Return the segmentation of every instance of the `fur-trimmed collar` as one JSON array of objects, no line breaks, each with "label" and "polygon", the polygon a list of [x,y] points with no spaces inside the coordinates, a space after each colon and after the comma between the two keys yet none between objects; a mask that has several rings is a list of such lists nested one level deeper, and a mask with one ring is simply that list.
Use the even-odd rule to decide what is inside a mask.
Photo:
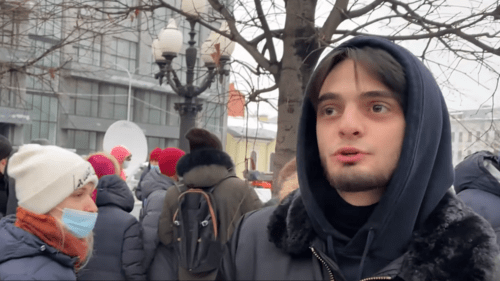
[{"label": "fur-trimmed collar", "polygon": [[[451,194],[447,194],[429,217],[421,229],[415,232],[399,269],[398,276],[406,280],[498,280],[499,250],[495,240],[495,235],[490,225],[483,218],[476,214],[461,201]],[[294,191],[276,208],[268,223],[268,232],[269,240],[279,248],[292,255],[301,255],[310,252],[309,248],[317,237],[306,211],[299,192]]]},{"label": "fur-trimmed collar", "polygon": [[179,176],[183,177],[184,184],[199,187],[206,187],[214,185],[224,178],[235,175],[234,169],[234,165],[229,155],[225,152],[213,149],[202,149],[200,150],[196,150],[186,155],[179,160],[176,168]]}]

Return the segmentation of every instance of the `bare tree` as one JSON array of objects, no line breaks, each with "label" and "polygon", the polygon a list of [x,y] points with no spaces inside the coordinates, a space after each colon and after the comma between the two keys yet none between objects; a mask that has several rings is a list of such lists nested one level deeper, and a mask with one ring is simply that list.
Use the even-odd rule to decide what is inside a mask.
[{"label": "bare tree", "polygon": [[[500,10],[498,1],[401,1],[393,0],[351,1],[347,0],[325,1],[310,0],[306,1],[244,0],[227,1],[215,0],[207,0],[214,12],[199,17],[197,22],[233,40],[243,47],[253,58],[255,63],[242,65],[248,69],[248,74],[259,75],[267,75],[275,83],[266,88],[253,88],[248,95],[248,102],[267,102],[261,94],[279,89],[278,112],[278,129],[275,166],[278,170],[295,154],[297,127],[305,86],[318,60],[327,47],[336,45],[352,36],[361,35],[373,35],[382,37],[404,44],[416,44],[420,46],[418,55],[434,72],[441,84],[448,87],[450,91],[458,90],[448,78],[455,73],[460,73],[479,83],[481,79],[473,74],[476,70],[484,69],[498,75],[496,66],[491,59],[499,55]],[[151,12],[157,9],[169,9],[187,17],[179,8],[175,1],[161,0],[143,0],[139,6],[129,8],[115,13],[130,13],[137,10]],[[231,33],[222,33],[211,24],[215,20],[226,20]],[[473,62],[474,71],[461,66]],[[444,61],[437,58],[444,56],[452,58]]]},{"label": "bare tree", "polygon": [[[273,82],[266,87],[250,87],[247,102],[269,102],[263,94],[279,89],[278,108],[278,129],[275,166],[277,171],[296,153],[297,126],[306,84],[317,62],[326,49],[356,35],[374,35],[396,41],[405,46],[416,46],[417,54],[433,72],[440,84],[451,94],[460,93],[460,88],[450,79],[455,75],[462,75],[482,88],[482,70],[498,77],[496,62],[499,54],[500,10],[498,1],[466,1],[426,0],[416,1],[380,0],[309,0],[305,1],[247,0],[207,0],[211,8],[209,12],[196,19],[198,23],[235,41],[251,55],[254,63],[240,62],[243,69],[237,75],[251,83],[252,79],[243,77],[243,73],[267,77]],[[179,9],[181,0],[142,0],[134,5],[126,4],[130,2],[104,0],[104,8],[84,4],[84,8],[92,8],[102,15],[101,19],[131,19],[150,16],[159,10],[168,9],[182,16],[189,16]],[[230,32],[220,32],[215,22],[227,21]],[[148,31],[154,36],[158,31],[151,31],[149,26],[142,25],[140,29]],[[496,89],[494,85],[490,91],[493,99]],[[119,4],[111,6],[106,2]]]}]

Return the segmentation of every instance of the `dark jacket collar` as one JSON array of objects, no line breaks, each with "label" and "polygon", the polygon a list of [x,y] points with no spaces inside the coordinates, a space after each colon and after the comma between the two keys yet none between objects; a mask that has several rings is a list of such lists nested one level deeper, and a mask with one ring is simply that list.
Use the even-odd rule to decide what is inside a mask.
[{"label": "dark jacket collar", "polygon": [[235,175],[234,169],[234,165],[229,155],[225,152],[213,149],[200,149],[187,154],[179,160],[176,168],[178,173],[183,179],[183,183],[188,186],[199,187],[207,187],[212,186],[219,182],[222,179],[226,177]]},{"label": "dark jacket collar", "polygon": [[455,173],[454,188],[457,193],[467,189],[478,189],[495,195],[500,197],[500,185],[499,181],[485,166],[485,161],[487,161],[490,168],[498,170],[499,164],[499,160],[497,156],[490,152],[486,151],[479,151],[469,156],[455,167]]},{"label": "dark jacket collar", "polygon": [[96,205],[99,207],[105,206],[112,205],[116,206],[127,212],[131,212],[134,207],[134,198],[132,193],[125,181],[122,180],[119,176],[115,175],[107,175],[100,178],[98,184],[97,188]]},{"label": "dark jacket collar", "polygon": [[64,266],[72,268],[78,259],[70,257],[43,242],[40,238],[26,231],[15,226],[15,222],[16,218],[15,215],[9,215],[0,220],[0,254],[0,263],[10,260],[36,256],[41,255],[45,255]]},{"label": "dark jacket collar", "polygon": [[[473,212],[451,193],[447,193],[420,229],[414,232],[405,253],[398,259],[392,260],[394,261],[381,271],[394,271],[405,280],[498,280],[492,279],[493,274],[497,274],[500,253],[495,240],[495,235],[491,227],[484,219]],[[276,208],[268,223],[268,232],[269,240],[279,248],[292,255],[299,255],[310,254],[309,247],[318,242],[318,237],[307,214],[300,191],[294,191]]]}]

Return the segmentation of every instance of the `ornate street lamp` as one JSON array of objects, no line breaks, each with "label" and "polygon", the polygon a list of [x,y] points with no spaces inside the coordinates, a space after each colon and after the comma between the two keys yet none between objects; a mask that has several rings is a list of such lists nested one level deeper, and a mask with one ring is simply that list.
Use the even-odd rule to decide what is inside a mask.
[{"label": "ornate street lamp", "polygon": [[[201,58],[205,63],[208,73],[200,86],[194,85],[194,69],[197,59],[197,50],[194,46],[197,41],[194,40],[196,33],[194,28],[197,20],[201,14],[206,13],[206,0],[183,0],[181,8],[184,12],[190,15],[187,19],[189,21],[191,29],[189,33],[190,37],[189,46],[185,51],[187,71],[186,72],[186,84],[183,86],[172,66],[172,62],[182,47],[182,32],[178,30],[175,20],[171,19],[166,27],[158,35],[158,39],[153,40],[152,49],[155,60],[161,70],[155,77],[161,85],[164,77],[175,93],[184,98],[184,103],[175,103],[175,108],[180,114],[180,122],[179,147],[183,150],[189,152],[189,143],[184,137],[188,130],[195,127],[196,116],[202,109],[202,104],[197,104],[194,102],[195,98],[206,90],[211,84],[218,73],[222,79],[223,75],[228,75],[229,71],[224,69],[224,67],[230,59],[230,55],[234,49],[234,42],[212,31],[207,40],[203,44],[201,48]],[[228,32],[227,24],[223,23],[221,27],[221,31]]]}]

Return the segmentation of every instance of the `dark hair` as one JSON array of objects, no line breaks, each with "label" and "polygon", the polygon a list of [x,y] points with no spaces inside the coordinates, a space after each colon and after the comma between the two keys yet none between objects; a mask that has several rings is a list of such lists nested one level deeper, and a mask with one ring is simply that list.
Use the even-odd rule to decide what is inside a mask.
[{"label": "dark hair", "polygon": [[5,136],[1,135],[0,136],[0,160],[5,158],[9,157],[12,151],[12,146],[10,142]]},{"label": "dark hair", "polygon": [[315,108],[317,107],[318,96],[322,86],[326,78],[333,68],[339,63],[347,59],[354,60],[355,72],[359,63],[364,69],[390,89],[392,90],[404,110],[405,106],[406,79],[404,69],[389,53],[384,50],[370,47],[363,47],[361,48],[341,48],[334,51],[325,58],[317,68],[315,76],[310,82],[308,94]]}]

